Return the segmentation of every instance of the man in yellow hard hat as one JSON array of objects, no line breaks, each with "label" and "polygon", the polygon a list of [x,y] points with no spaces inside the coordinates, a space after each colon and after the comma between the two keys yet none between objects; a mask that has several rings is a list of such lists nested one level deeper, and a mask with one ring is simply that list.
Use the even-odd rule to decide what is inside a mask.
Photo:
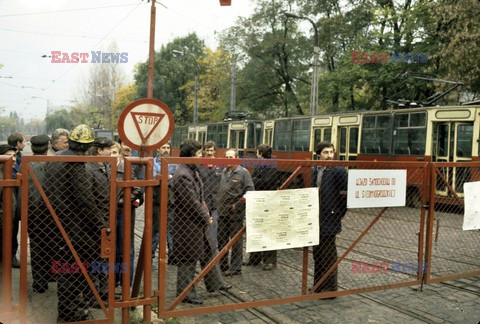
[{"label": "man in yellow hard hat", "polygon": [[[92,178],[88,176],[84,162],[49,162],[46,167],[46,191],[49,199],[65,231],[82,263],[86,263],[97,260],[100,248],[93,238],[100,235],[101,228],[107,225],[102,217],[102,213],[94,202]],[[80,321],[92,318],[88,310],[88,303],[81,297],[86,295],[88,285],[82,271],[71,270],[68,266],[77,263],[63,236],[59,234],[56,262],[52,264],[52,271],[59,274],[57,287],[58,303],[58,322]],[[83,156],[94,141],[94,136],[90,127],[83,124],[74,128],[69,135],[69,145],[67,149],[57,152],[56,156]]]}]

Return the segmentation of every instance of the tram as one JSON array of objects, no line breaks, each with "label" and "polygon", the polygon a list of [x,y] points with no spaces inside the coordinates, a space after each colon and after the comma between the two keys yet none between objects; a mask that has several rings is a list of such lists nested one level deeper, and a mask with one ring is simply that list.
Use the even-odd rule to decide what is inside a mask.
[{"label": "tram", "polygon": [[[316,159],[315,147],[318,142],[324,140],[332,142],[335,146],[338,160],[389,161],[465,162],[479,161],[480,102],[455,106],[445,106],[401,108],[377,111],[369,111],[347,112],[283,118],[262,121],[252,120],[232,121],[175,127],[172,139],[173,155],[178,157],[178,146],[184,138],[193,138],[203,143],[212,139],[217,145],[217,156],[223,156],[226,148],[237,148],[240,157],[255,156],[255,149],[259,144],[266,143],[273,147],[272,157],[280,159]],[[470,168],[446,168],[441,172],[459,196],[463,194],[463,183],[472,179]],[[436,190],[438,195],[449,196],[446,184],[438,183]]]}]

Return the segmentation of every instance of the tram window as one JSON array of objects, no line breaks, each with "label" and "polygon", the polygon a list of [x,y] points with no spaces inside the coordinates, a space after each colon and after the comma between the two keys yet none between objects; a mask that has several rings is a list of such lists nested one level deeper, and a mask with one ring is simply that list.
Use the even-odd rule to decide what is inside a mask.
[{"label": "tram window", "polygon": [[260,144],[264,144],[262,142],[262,123],[260,122],[255,122],[255,148],[259,146]]},{"label": "tram window", "polygon": [[330,128],[329,129],[325,129],[324,132],[324,141],[332,142],[331,141],[331,132],[332,132]]},{"label": "tram window", "polygon": [[394,119],[393,144],[393,154],[406,155],[425,155],[426,137],[426,125],[425,127],[426,116],[426,112],[419,112],[417,113],[409,113],[395,114]]},{"label": "tram window", "polygon": [[291,151],[291,140],[292,124],[292,120],[280,120],[275,122],[274,141],[274,150],[283,151]]},{"label": "tram window", "polygon": [[228,124],[220,124],[222,125],[218,125],[217,131],[218,129],[217,137],[217,141],[216,143],[218,148],[227,148],[228,132]]},{"label": "tram window", "polygon": [[217,139],[218,125],[208,125],[207,130],[207,141],[212,141],[216,143],[217,143]]},{"label": "tram window", "polygon": [[471,158],[472,154],[472,145],[473,129],[473,125],[469,125],[461,124],[463,125],[458,125],[457,132],[457,149],[456,156],[459,157],[464,157]]},{"label": "tram window", "polygon": [[364,116],[363,122],[362,137],[362,152],[369,154],[389,154],[390,132],[390,115],[377,115],[375,116]]},{"label": "tram window", "polygon": [[359,131],[358,127],[354,127],[350,128],[349,147],[349,153],[354,154],[356,154],[358,149],[358,139]]},{"label": "tram window", "polygon": [[347,137],[347,128],[343,127],[345,128],[341,128],[340,133],[340,147],[339,147],[341,155],[346,153]]},{"label": "tram window", "polygon": [[310,133],[310,119],[303,120],[293,120],[292,142],[292,146],[294,151],[309,151]]}]

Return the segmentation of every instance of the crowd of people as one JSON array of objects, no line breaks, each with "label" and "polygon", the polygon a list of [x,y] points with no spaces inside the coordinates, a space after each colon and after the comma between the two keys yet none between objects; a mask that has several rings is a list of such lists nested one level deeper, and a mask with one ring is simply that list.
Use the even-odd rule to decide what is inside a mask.
[{"label": "crowd of people", "polygon": [[[57,281],[58,309],[58,321],[63,322],[90,319],[88,308],[98,306],[98,302],[91,292],[82,272],[63,271],[52,273],[52,263],[73,264],[81,260],[102,261],[100,253],[101,228],[108,228],[110,212],[111,163],[82,161],[32,162],[31,167],[52,207],[47,206],[33,178],[29,176],[28,230],[34,293],[47,292],[49,282]],[[198,260],[202,269],[219,253],[242,228],[245,220],[245,193],[254,190],[276,190],[280,188],[282,178],[276,168],[257,168],[251,173],[241,165],[228,164],[223,168],[205,161],[192,164],[168,164],[167,238],[168,264],[177,266],[177,295],[181,294],[194,279]],[[340,192],[346,190],[347,178],[345,168],[317,167],[313,171],[312,185],[319,188],[320,216],[320,244],[313,248],[314,268],[314,283],[318,283],[337,259],[335,239],[341,228],[341,221],[346,211],[346,202]],[[145,169],[135,164],[131,170],[125,170],[124,158],[135,154],[131,147],[104,137],[94,138],[91,128],[86,125],[79,125],[71,131],[56,129],[50,137],[46,135],[33,136],[30,141],[33,155],[116,157],[117,179],[123,179],[125,172],[131,172],[132,179],[145,179]],[[260,266],[263,271],[274,271],[277,267],[277,251],[251,252],[247,260],[243,262],[243,239],[239,239],[203,279],[208,292],[225,291],[233,287],[224,281],[224,277],[241,275],[243,266]],[[124,201],[123,188],[118,187],[116,197],[116,261],[119,265],[123,261],[124,237],[124,204],[131,206],[131,230],[135,228],[135,210],[144,202],[144,187],[134,187],[129,201]],[[203,145],[194,139],[185,139],[180,146],[180,157],[201,158],[216,158],[216,144],[210,140]],[[20,169],[25,139],[19,132],[8,137],[8,144],[0,146],[0,155],[11,155],[13,159],[12,177],[15,178]],[[20,213],[20,191],[14,186],[12,206],[12,267],[21,267],[17,257]],[[161,186],[155,186],[153,192],[153,212],[152,255],[154,258],[159,244]],[[161,158],[171,156],[171,147],[169,141],[155,152],[153,177],[161,175]],[[90,278],[97,288],[102,300],[107,301],[108,279],[106,274],[98,273]],[[332,143],[320,142],[316,151],[319,160],[331,160],[335,157]],[[320,285],[314,285],[314,292],[337,291],[336,270]],[[272,148],[265,143],[257,147],[256,158],[261,159],[272,159]],[[184,303],[203,304],[193,286],[183,299]],[[133,280],[134,233],[130,237],[130,286]],[[224,157],[228,159],[238,158],[237,149],[227,149]],[[116,286],[121,286],[121,273],[115,273]],[[0,167],[0,179],[8,171]],[[0,201],[0,214],[3,219],[3,203]]]}]

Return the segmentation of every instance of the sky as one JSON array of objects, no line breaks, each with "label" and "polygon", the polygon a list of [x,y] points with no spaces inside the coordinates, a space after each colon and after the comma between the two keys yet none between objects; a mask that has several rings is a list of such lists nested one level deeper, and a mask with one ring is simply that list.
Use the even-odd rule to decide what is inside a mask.
[{"label": "sky", "polygon": [[[33,119],[44,119],[47,108],[47,101],[54,106],[72,106],[80,96],[80,90],[87,79],[89,68],[94,64],[90,53],[86,63],[52,63],[52,50],[70,54],[96,51],[105,52],[110,44],[115,41],[119,52],[127,52],[128,62],[120,64],[126,75],[128,81],[133,81],[133,69],[136,63],[147,61],[148,57],[151,3],[139,0],[105,0],[101,1],[85,0],[81,1],[63,0],[0,0],[0,65],[4,65],[0,70],[0,115],[6,116],[13,110],[28,123]],[[216,33],[233,25],[239,16],[248,17],[253,11],[252,0],[232,0],[232,6],[220,6],[219,0],[157,0],[155,42],[156,50],[178,37],[182,37],[194,31],[211,48],[215,48],[217,44]]]}]

